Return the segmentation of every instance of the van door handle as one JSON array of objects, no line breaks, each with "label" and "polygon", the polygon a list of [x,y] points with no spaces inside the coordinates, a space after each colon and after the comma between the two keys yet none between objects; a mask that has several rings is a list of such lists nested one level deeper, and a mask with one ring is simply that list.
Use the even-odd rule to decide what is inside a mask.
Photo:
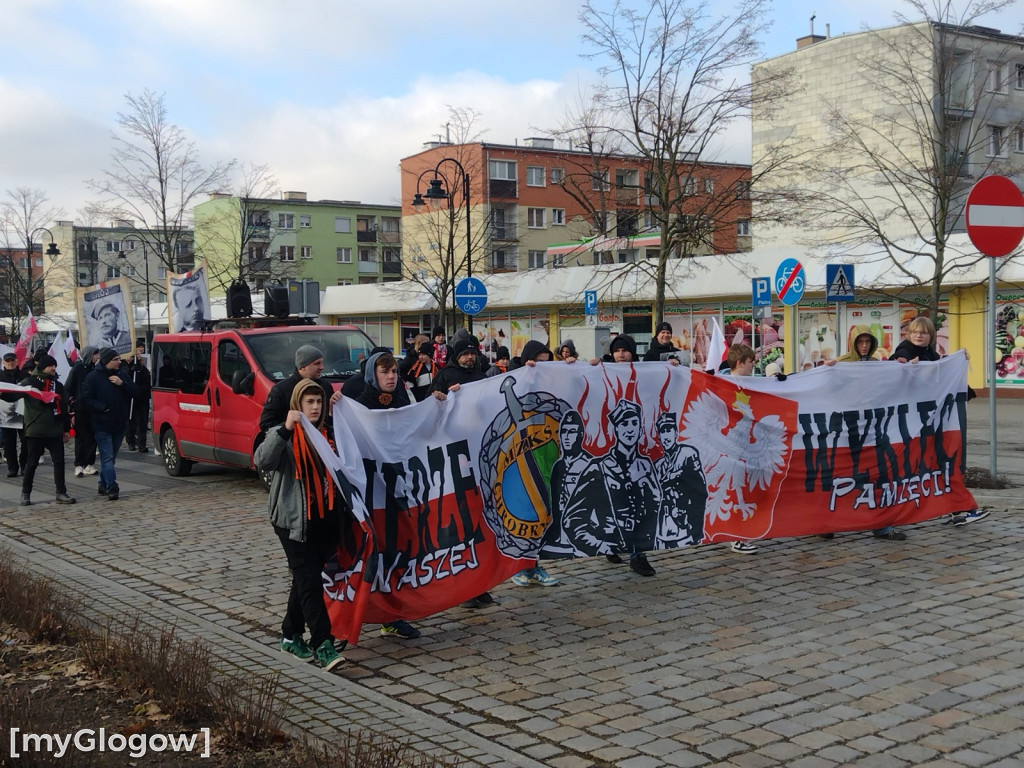
[{"label": "van door handle", "polygon": [[219,389],[218,388],[216,391],[215,389],[215,400],[217,405],[220,406],[220,400]]}]

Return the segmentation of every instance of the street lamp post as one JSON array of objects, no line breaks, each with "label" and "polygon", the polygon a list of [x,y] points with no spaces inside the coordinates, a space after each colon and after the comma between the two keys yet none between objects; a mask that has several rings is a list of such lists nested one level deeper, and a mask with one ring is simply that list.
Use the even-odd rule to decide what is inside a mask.
[{"label": "street lamp post", "polygon": [[[454,188],[450,191],[445,189],[445,176],[439,171],[444,163],[451,163],[457,168],[462,182],[462,197],[466,210],[465,214],[466,228],[466,273],[467,277],[472,277],[472,241],[470,219],[470,177],[462,164],[456,158],[441,158],[433,170],[434,177],[430,180],[426,195],[419,194],[419,179],[417,183],[417,191],[412,202],[413,206],[424,206],[424,198],[432,203],[439,204],[441,200],[448,200],[450,223],[450,237],[451,231],[454,227]],[[468,330],[472,333],[473,329],[473,315],[467,315]],[[454,282],[454,253],[452,259],[453,272],[452,277]]]},{"label": "street lamp post", "polygon": [[52,232],[47,227],[37,227],[28,235],[26,246],[27,250],[26,269],[27,302],[30,312],[35,312],[34,299],[34,291],[35,287],[32,275],[33,267],[32,261],[33,257],[32,241],[37,232],[45,231],[49,236],[50,242],[45,254],[52,257],[59,256],[60,252],[54,240]]},{"label": "street lamp post", "polygon": [[[144,259],[145,281],[146,307],[146,331],[145,335],[146,341],[146,351],[150,351],[152,339],[151,325],[150,284],[148,264],[148,251],[146,245],[146,240],[140,240],[142,246]],[[127,260],[126,254],[123,245],[128,236],[121,240],[122,246],[119,258]]]}]

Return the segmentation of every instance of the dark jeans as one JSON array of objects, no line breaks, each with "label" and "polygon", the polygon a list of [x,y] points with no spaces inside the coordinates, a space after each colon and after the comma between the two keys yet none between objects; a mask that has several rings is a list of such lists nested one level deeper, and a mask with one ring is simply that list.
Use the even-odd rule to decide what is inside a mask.
[{"label": "dark jeans", "polygon": [[4,455],[8,468],[10,472],[16,472],[24,469],[26,461],[26,450],[23,429],[3,428],[2,433]]},{"label": "dark jeans", "polygon": [[125,435],[126,442],[131,449],[147,447],[147,428],[150,412],[149,397],[142,400],[137,399],[133,401],[130,415],[128,419]]},{"label": "dark jeans", "polygon": [[54,481],[57,494],[64,494],[67,490],[64,475],[64,443],[62,435],[53,437],[26,437],[26,462],[23,475],[22,494],[30,494],[33,487],[34,476],[44,449],[49,451],[53,465]]},{"label": "dark jeans", "polygon": [[115,470],[115,463],[118,452],[123,440],[123,432],[112,433],[96,432],[95,438],[100,457],[101,465],[99,476],[99,487],[109,490],[118,489]]},{"label": "dark jeans", "polygon": [[308,542],[297,542],[290,539],[288,530],[274,526],[275,530],[282,544],[292,576],[287,608],[281,627],[282,636],[288,638],[303,634],[307,625],[310,631],[310,646],[316,650],[327,639],[333,640],[329,618],[324,601],[322,574],[324,563],[336,546],[337,536],[325,535],[323,531],[308,530]]},{"label": "dark jeans", "polygon": [[97,447],[93,430],[85,406],[80,403],[75,414],[75,466],[90,466],[96,461]]}]

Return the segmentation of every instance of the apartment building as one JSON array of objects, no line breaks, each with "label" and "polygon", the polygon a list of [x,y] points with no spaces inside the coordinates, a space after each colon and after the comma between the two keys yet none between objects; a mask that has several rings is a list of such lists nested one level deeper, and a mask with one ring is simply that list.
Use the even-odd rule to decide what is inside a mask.
[{"label": "apartment building", "polygon": [[216,193],[194,208],[197,251],[210,267],[211,292],[220,293],[241,274],[253,289],[262,290],[265,284],[282,283],[294,278],[318,281],[321,287],[386,282],[402,279],[401,209],[397,206],[365,204],[358,201],[330,200],[309,201],[304,191],[283,192],[280,199],[244,198]]},{"label": "apartment building", "polygon": [[193,232],[189,229],[168,233],[157,230],[140,229],[134,221],[126,220],[113,221],[108,224],[79,224],[72,220],[58,220],[53,227],[54,238],[60,250],[59,264],[46,273],[47,311],[73,314],[76,310],[75,288],[93,285],[108,280],[127,278],[130,287],[132,303],[137,307],[145,307],[147,298],[153,303],[166,302],[167,272],[181,273],[192,269],[195,263]]},{"label": "apartment building", "polygon": [[[890,241],[916,237],[934,215],[947,233],[964,232],[963,205],[971,186],[985,174],[1017,175],[1024,167],[1024,38],[980,26],[958,27],[928,21],[832,37],[813,34],[797,39],[795,50],[760,63],[753,68],[754,104],[752,127],[753,174],[759,179],[770,146],[792,140],[819,171],[809,175],[803,163],[790,175],[776,178],[780,187],[791,183],[822,195],[821,216],[798,217],[786,225],[758,226],[758,246],[866,241],[870,231],[852,212],[859,212]],[[782,110],[769,110],[758,98],[757,84],[780,70],[792,70],[800,85]],[[843,142],[834,117],[841,112],[846,126],[863,126],[856,140]],[[754,219],[761,220],[758,202],[754,204]]]},{"label": "apartment building", "polygon": [[[430,142],[420,153],[401,159],[402,214],[406,275],[427,280],[450,245],[461,258],[469,237],[474,271],[496,273],[543,268],[637,261],[658,256],[660,231],[651,214],[653,200],[651,176],[642,158],[618,154],[599,154],[557,146],[552,138],[527,138],[522,145]],[[727,253],[750,248],[749,165],[690,163],[677,179],[688,201],[682,204],[678,215],[701,217],[707,229],[707,245],[695,252]],[[444,201],[441,211],[413,203],[417,195],[427,196],[436,171],[445,192],[453,192],[451,212]],[[720,221],[700,216],[707,200],[717,196],[730,204],[714,206]],[[465,181],[469,200],[462,194]]]}]

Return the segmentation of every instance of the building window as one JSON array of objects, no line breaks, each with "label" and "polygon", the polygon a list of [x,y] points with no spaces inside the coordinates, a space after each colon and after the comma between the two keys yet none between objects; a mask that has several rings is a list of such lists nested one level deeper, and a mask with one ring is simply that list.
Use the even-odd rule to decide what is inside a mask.
[{"label": "building window", "polygon": [[269,227],[270,223],[269,212],[264,210],[252,211],[247,216],[247,225],[254,227]]},{"label": "building window", "polygon": [[693,196],[696,192],[696,180],[691,176],[686,176],[680,181],[682,181],[681,185],[684,196]]},{"label": "building window", "polygon": [[22,257],[18,259],[18,264],[20,268],[27,269],[28,267],[28,257]]},{"label": "building window", "polygon": [[299,215],[300,228],[311,228],[311,215]]},{"label": "building window", "polygon": [[137,275],[135,267],[129,265],[124,268],[123,274],[128,277],[133,277]]},{"label": "building window", "polygon": [[33,265],[36,267],[42,267],[43,265],[43,258],[41,257],[34,257],[33,260]]},{"label": "building window", "polygon": [[565,256],[563,255],[552,256],[551,267],[555,268],[564,266],[564,262]]},{"label": "building window", "polygon": [[705,194],[712,195],[714,194],[714,179],[711,177],[704,177],[703,182],[703,190]]},{"label": "building window", "polygon": [[348,217],[335,217],[335,232],[347,234],[351,233],[351,219]]},{"label": "building window", "polygon": [[565,174],[564,168],[552,168],[550,176],[551,184],[561,184],[564,182]]},{"label": "building window", "polygon": [[1004,77],[1004,66],[998,62],[988,61],[988,68],[987,89],[989,92],[1006,93],[1006,81]]},{"label": "building window", "polygon": [[607,191],[610,189],[609,176],[609,172],[606,170],[592,174],[592,191]]},{"label": "building window", "polygon": [[546,209],[542,208],[528,208],[528,228],[544,228],[545,213]]},{"label": "building window", "polygon": [[489,178],[501,180],[516,180],[516,161],[493,160],[489,160]]},{"label": "building window", "polygon": [[121,251],[121,241],[106,241],[106,252],[111,253],[117,253]]},{"label": "building window", "polygon": [[400,219],[396,217],[382,217],[380,227],[382,232],[389,233],[400,233]]},{"label": "building window", "polygon": [[745,237],[751,235],[750,220],[742,219],[737,220],[737,235]]},{"label": "building window", "polygon": [[135,250],[136,246],[136,241],[132,240],[123,240],[123,250],[127,251],[131,251]]},{"label": "building window", "polygon": [[300,254],[302,259],[312,259],[312,247],[309,245],[304,245],[300,247]]},{"label": "building window", "polygon": [[545,186],[545,168],[540,166],[527,166],[526,171],[526,180],[527,186],[541,187]]},{"label": "building window", "polygon": [[751,195],[751,181],[738,181],[736,184],[736,199],[749,199]]},{"label": "building window", "polygon": [[106,266],[106,279],[108,280],[115,279],[121,277],[121,271],[119,267],[113,266]]},{"label": "building window", "polygon": [[336,262],[340,264],[352,264],[352,255],[350,247],[338,247],[336,250]]},{"label": "building window", "polygon": [[371,249],[359,249],[359,261],[365,263],[376,262],[375,251]]},{"label": "building window", "polygon": [[348,286],[352,285],[352,280],[350,279],[341,278],[337,280],[337,286]]},{"label": "building window", "polygon": [[545,250],[528,250],[528,267],[532,269],[543,268],[545,261]]},{"label": "building window", "polygon": [[280,261],[285,262],[293,262],[295,259],[294,246],[281,246],[279,251],[280,257]]},{"label": "building window", "polygon": [[157,279],[166,279],[168,271],[166,267],[161,266],[157,268]]},{"label": "building window", "polygon": [[989,125],[989,136],[987,156],[994,157],[1003,157],[1005,152],[1004,129],[1002,126],[995,126]]},{"label": "building window", "polygon": [[565,226],[565,209],[555,208],[552,211],[551,224],[557,226]]},{"label": "building window", "polygon": [[294,215],[281,213],[278,218],[278,228],[283,229],[294,229]]}]

